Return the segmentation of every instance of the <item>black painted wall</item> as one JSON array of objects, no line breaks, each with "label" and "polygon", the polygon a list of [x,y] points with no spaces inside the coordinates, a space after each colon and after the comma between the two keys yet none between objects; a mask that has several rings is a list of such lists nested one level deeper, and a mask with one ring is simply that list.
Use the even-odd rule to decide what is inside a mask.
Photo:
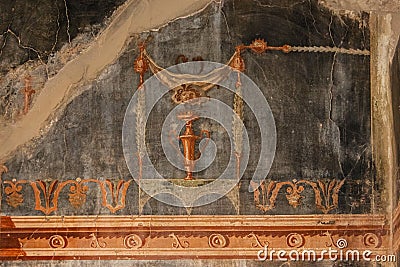
[{"label": "black painted wall", "polygon": [[[125,110],[139,80],[133,69],[133,61],[138,54],[137,43],[141,40],[148,38],[148,51],[158,64],[165,67],[175,64],[176,57],[182,53],[190,57],[202,56],[204,60],[226,62],[233,53],[236,45],[250,42],[256,38],[264,38],[270,45],[317,46],[334,46],[348,48],[369,49],[368,15],[363,14],[357,20],[335,15],[313,1],[280,1],[278,5],[264,1],[224,1],[223,7],[215,3],[199,14],[172,22],[158,31],[143,34],[138,38],[133,39],[117,62],[109,67],[80,95],[70,103],[47,135],[36,141],[32,148],[25,147],[18,150],[13,158],[6,163],[10,170],[3,179],[56,179],[61,180],[91,177],[102,179],[131,179],[123,157],[121,143],[121,130]],[[347,179],[339,194],[339,207],[334,213],[362,213],[371,212],[371,185],[374,178],[370,141],[370,105],[369,56],[326,53],[293,53],[269,52],[258,56],[247,51],[244,55],[246,63],[246,74],[261,88],[273,112],[277,129],[277,149],[275,159],[268,178],[280,181],[296,179]],[[264,214],[254,206],[253,194],[247,191],[250,180],[258,159],[260,137],[258,128],[250,111],[246,106],[244,123],[250,134],[251,152],[250,163],[242,180],[240,192],[240,214]],[[152,115],[147,130],[152,132],[147,138],[154,164],[168,177],[184,177],[183,173],[172,167],[160,153],[160,142],[157,131],[165,114],[161,107],[169,109],[173,107],[169,97],[165,97]],[[108,210],[101,207],[99,190],[90,188],[85,206],[78,210],[71,208],[66,196],[56,214],[110,214]],[[281,190],[276,208],[267,214],[304,214],[321,213],[315,207],[313,194],[305,192],[302,206],[294,208],[287,204],[284,190]],[[209,205],[193,209],[192,214],[235,214],[233,204],[225,197]],[[226,133],[212,136],[221,152],[212,166],[201,174],[205,177],[216,177],[225,165],[224,148]],[[33,211],[34,199],[30,187],[24,189],[27,196],[23,205],[15,209],[2,202],[2,211],[7,214],[42,214]],[[187,214],[184,209],[169,206],[151,199],[144,208],[144,214]],[[133,182],[128,190],[127,207],[116,214],[138,214],[138,186]],[[210,95],[232,105],[233,96],[222,89],[212,89]],[[208,126],[214,129],[218,126],[209,121]]]},{"label": "black painted wall", "polygon": [[96,34],[105,17],[110,15],[114,9],[124,2],[123,0],[48,0],[37,0],[33,1],[17,0],[6,0],[0,2],[0,44],[1,49],[0,56],[0,74],[4,74],[8,72],[10,68],[14,68],[28,61],[39,57],[45,61],[50,54],[55,52],[63,45],[68,42],[82,32],[89,30]]}]

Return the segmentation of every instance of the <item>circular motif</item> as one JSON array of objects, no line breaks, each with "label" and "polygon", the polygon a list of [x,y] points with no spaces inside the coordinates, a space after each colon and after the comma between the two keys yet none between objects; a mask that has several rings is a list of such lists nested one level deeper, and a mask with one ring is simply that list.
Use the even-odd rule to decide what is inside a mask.
[{"label": "circular motif", "polygon": [[376,234],[372,233],[368,233],[363,236],[363,242],[366,247],[376,248],[380,247],[381,243],[381,239]]},{"label": "circular motif", "polygon": [[338,239],[336,242],[336,246],[340,249],[346,248],[348,245],[347,240],[342,238]]},{"label": "circular motif", "polygon": [[304,237],[300,234],[296,233],[292,233],[288,235],[286,239],[287,244],[289,247],[298,248],[303,246],[305,242],[305,241]]},{"label": "circular motif", "polygon": [[130,234],[125,237],[123,243],[124,241],[124,246],[129,249],[137,249],[141,247],[142,247],[143,243],[142,239],[137,235],[135,234]]},{"label": "circular motif", "polygon": [[67,245],[67,241],[65,237],[58,235],[54,235],[50,237],[49,242],[50,247],[55,248],[65,248]]},{"label": "circular motif", "polygon": [[253,51],[259,54],[265,52],[268,47],[267,43],[262,39],[255,39],[251,44],[250,46],[252,50]]},{"label": "circular motif", "polygon": [[209,236],[209,246],[213,248],[222,248],[226,246],[227,245],[227,241],[225,237],[223,235],[219,234],[213,234]]}]

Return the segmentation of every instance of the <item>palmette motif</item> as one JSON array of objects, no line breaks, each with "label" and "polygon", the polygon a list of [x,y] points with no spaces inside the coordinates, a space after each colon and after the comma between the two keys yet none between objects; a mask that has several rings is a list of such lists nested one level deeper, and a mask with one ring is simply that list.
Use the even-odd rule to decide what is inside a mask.
[{"label": "palmette motif", "polygon": [[260,185],[253,182],[250,183],[254,190],[254,200],[257,208],[265,212],[266,212],[275,208],[276,201],[278,194],[283,187],[286,187],[286,198],[290,206],[296,208],[301,204],[301,200],[306,197],[300,194],[305,190],[305,186],[308,186],[312,188],[314,193],[316,208],[326,214],[338,207],[339,203],[339,192],[346,180],[333,179],[328,181],[316,180],[318,181],[300,180],[298,181],[295,179],[291,181],[276,182],[278,181],[263,181]]},{"label": "palmette motif", "polygon": [[[49,181],[44,181],[40,180],[34,181],[21,180],[3,181],[5,188],[5,196],[7,204],[14,208],[18,208],[24,201],[23,190],[23,185],[30,185],[33,190],[35,198],[35,210],[41,211],[45,214],[48,215],[54,212],[58,209],[58,199],[63,192],[62,190],[65,186],[70,185],[68,195],[70,204],[77,209],[81,208],[86,202],[87,194],[90,190],[89,184],[97,184],[101,193],[101,204],[111,212],[114,213],[125,208],[128,188],[133,180],[120,180],[113,182],[110,180],[84,179],[78,178],[74,180],[68,180],[61,182],[57,180]],[[258,184],[251,182],[251,185],[254,189],[254,201],[257,208],[262,211],[267,212],[275,208],[277,198],[278,194],[281,190],[286,189],[286,199],[291,207],[296,208],[302,204],[302,199],[307,198],[301,194],[306,190],[313,189],[315,200],[315,207],[326,214],[337,208],[339,204],[339,192],[345,182],[345,179],[341,180],[337,179],[312,181],[306,180],[294,180],[290,181],[274,181],[272,180]]]}]

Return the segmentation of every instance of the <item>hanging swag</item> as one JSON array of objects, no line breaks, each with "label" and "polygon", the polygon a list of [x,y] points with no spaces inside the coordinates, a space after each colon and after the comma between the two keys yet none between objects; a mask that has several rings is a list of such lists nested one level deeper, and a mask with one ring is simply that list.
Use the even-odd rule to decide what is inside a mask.
[{"label": "hanging swag", "polygon": [[145,43],[139,43],[139,49],[140,53],[134,63],[134,69],[140,76],[138,87],[139,92],[136,108],[136,125],[137,154],[139,161],[139,179],[142,177],[142,170],[141,161],[145,148],[145,124],[144,117],[145,111],[144,76],[149,69],[157,77],[159,81],[169,88],[173,92],[172,100],[177,104],[183,103],[206,95],[205,93],[227,77],[233,72],[237,73],[236,88],[233,103],[233,109],[237,116],[234,115],[232,121],[232,132],[233,136],[234,150],[236,157],[236,175],[239,176],[240,157],[242,152],[243,132],[242,126],[243,114],[242,83],[241,85],[240,74],[245,71],[245,63],[241,53],[246,50],[249,49],[257,54],[261,54],[269,50],[281,51],[285,53],[294,52],[305,52],[338,53],[358,55],[368,55],[371,53],[367,50],[349,49],[334,47],[322,47],[318,46],[308,47],[302,47],[286,45],[277,47],[268,45],[263,39],[256,39],[249,45],[240,45],[235,47],[235,52],[228,61],[225,66],[213,70],[208,73],[199,75],[184,73],[175,73],[161,67],[150,57],[146,50]]}]

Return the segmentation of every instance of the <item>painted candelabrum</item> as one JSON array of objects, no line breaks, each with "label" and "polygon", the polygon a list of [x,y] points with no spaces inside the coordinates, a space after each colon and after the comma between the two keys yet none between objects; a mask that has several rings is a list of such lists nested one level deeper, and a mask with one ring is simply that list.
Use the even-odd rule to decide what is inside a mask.
[{"label": "painted candelabrum", "polygon": [[[183,103],[190,104],[198,103],[205,99],[207,91],[216,86],[216,81],[223,78],[226,69],[222,68],[220,72],[216,71],[214,75],[208,76],[209,80],[195,83],[192,82],[184,83],[178,86],[173,82],[177,79],[181,79],[180,75],[167,70],[157,65],[150,57],[147,52],[145,43],[140,43],[139,46],[140,53],[134,63],[134,69],[140,76],[138,90],[142,90],[145,87],[144,82],[144,75],[149,69],[154,75],[163,71],[165,75],[161,75],[157,76],[163,84],[171,88],[173,94],[172,99],[175,104],[179,104]],[[236,85],[237,89],[234,100],[234,111],[242,120],[243,116],[243,101],[240,96],[241,90],[240,73],[245,70],[245,63],[241,53],[245,50],[249,49],[258,55],[268,50],[279,50],[287,53],[291,51],[292,47],[285,45],[280,47],[268,46],[264,40],[260,39],[256,39],[249,45],[240,45],[235,47],[235,52],[226,64],[233,71],[237,72],[237,81]],[[196,142],[205,136],[209,138],[211,133],[205,130],[201,130],[200,136],[195,135],[193,129],[193,122],[198,119],[193,113],[189,113],[177,117],[183,119],[187,125],[184,134],[176,137],[181,141],[183,147],[184,163],[186,174],[185,180],[190,180],[194,179],[192,174],[197,160],[207,145],[209,139],[204,144],[196,154]],[[233,117],[233,128],[234,132],[237,137],[234,141],[235,152],[237,160],[237,175],[239,175],[239,171],[241,151],[241,133],[240,124],[236,122],[236,116]],[[144,126],[138,124],[143,123],[143,119],[137,119],[137,128],[143,129],[140,135],[143,140],[137,143],[144,144]],[[137,114],[143,114],[144,104],[144,98],[141,103],[138,103]],[[183,55],[179,55],[176,62],[180,61],[185,62],[189,59]],[[140,156],[144,146],[138,146],[138,155]],[[140,178],[142,172],[141,157],[139,160],[140,164],[139,168]],[[194,57],[193,61],[202,60],[202,57]],[[198,79],[197,75],[191,75],[191,78]],[[179,155],[181,152],[175,145],[174,147],[178,150]]]}]

